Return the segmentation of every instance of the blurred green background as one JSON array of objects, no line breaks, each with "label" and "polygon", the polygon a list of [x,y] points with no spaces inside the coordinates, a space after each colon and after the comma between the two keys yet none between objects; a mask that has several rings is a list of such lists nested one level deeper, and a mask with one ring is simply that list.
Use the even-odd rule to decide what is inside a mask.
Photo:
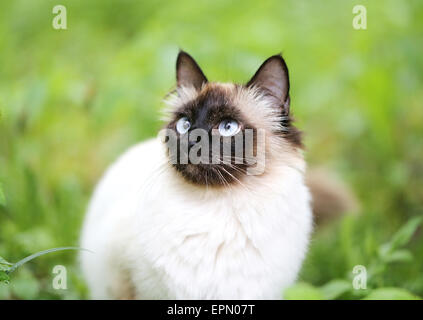
[{"label": "blurred green background", "polygon": [[[281,51],[290,67],[292,108],[299,127],[305,131],[306,156],[311,166],[326,166],[337,172],[356,194],[361,206],[360,215],[348,215],[315,232],[297,287],[290,292],[293,298],[358,298],[366,294],[341,289],[349,281],[355,264],[370,267],[367,294],[376,289],[387,288],[384,293],[388,297],[407,297],[407,292],[423,296],[423,232],[405,224],[423,212],[423,58],[423,1],[297,1],[162,1],[6,0],[0,2],[0,181],[6,199],[0,203],[0,256],[14,262],[37,251],[60,246],[78,245],[79,231],[86,206],[94,186],[107,166],[130,145],[155,135],[160,126],[159,116],[164,95],[175,85],[174,67],[178,48],[193,54],[210,80],[243,82],[249,79],[264,59]],[[59,299],[88,298],[87,291],[79,271],[75,251],[43,256],[12,273],[10,284],[0,284],[0,299]],[[52,290],[52,269],[58,263],[68,268],[68,290]],[[67,30],[54,30],[52,9],[57,3],[67,7]],[[354,30],[352,9],[357,3],[367,7],[367,30]],[[404,224],[405,230],[396,232]]]}]

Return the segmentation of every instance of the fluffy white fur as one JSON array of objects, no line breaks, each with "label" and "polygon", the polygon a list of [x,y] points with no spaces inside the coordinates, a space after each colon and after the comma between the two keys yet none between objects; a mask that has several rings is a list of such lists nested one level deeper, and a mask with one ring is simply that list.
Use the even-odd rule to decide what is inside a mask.
[{"label": "fluffy white fur", "polygon": [[82,269],[93,298],[102,299],[280,299],[284,289],[295,281],[307,248],[312,222],[309,193],[303,181],[305,164],[300,153],[291,153],[288,157],[271,159],[270,171],[261,176],[251,176],[242,184],[235,185],[230,188],[208,188],[187,183],[167,162],[162,143],[157,138],[137,145],[124,154],[109,170],[98,186],[91,202],[82,233],[81,246],[92,251],[81,253]]}]

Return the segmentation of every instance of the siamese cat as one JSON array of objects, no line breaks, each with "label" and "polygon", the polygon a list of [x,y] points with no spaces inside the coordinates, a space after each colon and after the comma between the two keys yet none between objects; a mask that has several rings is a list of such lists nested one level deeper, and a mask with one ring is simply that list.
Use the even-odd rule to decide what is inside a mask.
[{"label": "siamese cat", "polygon": [[[168,111],[167,135],[143,142],[131,148],[110,167],[97,187],[89,207],[82,233],[81,246],[92,252],[84,251],[81,256],[82,270],[94,299],[281,299],[285,288],[293,284],[306,254],[312,227],[311,197],[304,178],[306,167],[304,159],[300,132],[293,125],[290,111],[289,78],[287,65],[280,54],[268,58],[246,84],[209,82],[195,60],[182,50],[177,57],[177,88],[167,97]],[[207,154],[203,159],[211,161],[194,161],[200,150]],[[225,156],[223,139],[230,144]],[[195,130],[201,130],[202,134],[193,135]],[[194,149],[203,140],[202,148]],[[235,141],[241,141],[237,148]]]}]

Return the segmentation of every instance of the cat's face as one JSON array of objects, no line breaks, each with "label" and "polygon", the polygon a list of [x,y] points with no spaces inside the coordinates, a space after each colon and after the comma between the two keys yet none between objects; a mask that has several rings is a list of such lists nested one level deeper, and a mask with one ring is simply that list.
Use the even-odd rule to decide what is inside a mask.
[{"label": "cat's face", "polygon": [[297,149],[301,148],[300,132],[292,126],[289,114],[289,85],[288,70],[282,57],[278,54],[266,60],[247,84],[243,85],[227,83],[227,84],[209,82],[193,58],[181,50],[177,60],[177,89],[169,95],[168,103],[171,107],[170,120],[166,127],[168,133],[165,140],[168,145],[169,159],[175,169],[188,181],[197,185],[222,186],[240,183],[251,175],[260,175],[266,173],[266,166],[270,166],[280,153],[297,153]]}]

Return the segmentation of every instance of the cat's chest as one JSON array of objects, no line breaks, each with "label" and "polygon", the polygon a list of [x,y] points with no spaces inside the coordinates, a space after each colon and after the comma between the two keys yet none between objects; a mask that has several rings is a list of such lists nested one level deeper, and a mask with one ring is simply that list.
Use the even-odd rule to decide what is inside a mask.
[{"label": "cat's chest", "polygon": [[[143,263],[158,282],[162,281],[170,298],[178,298],[172,292],[177,292],[183,296],[207,298],[237,295],[234,290],[247,293],[252,289],[259,298],[268,297],[260,293],[280,289],[280,273],[287,267],[286,274],[292,269],[289,261],[296,260],[292,254],[300,254],[302,250],[295,250],[296,245],[303,247],[308,227],[304,228],[294,216],[295,207],[280,194],[272,197],[257,199],[251,197],[248,203],[239,199],[217,198],[212,201],[181,201],[181,198],[167,198],[166,206],[156,203],[145,203],[145,213],[140,215],[137,228],[138,240],[136,249],[142,252]],[[268,277],[271,273],[275,277]]]},{"label": "cat's chest", "polygon": [[143,247],[146,251],[146,256],[156,263],[165,265],[168,260],[174,259],[175,263],[185,263],[190,264],[194,267],[204,265],[210,266],[220,260],[239,256],[241,260],[257,259],[268,254],[269,241],[275,245],[289,234],[285,231],[292,222],[290,216],[294,208],[280,195],[275,195],[271,198],[263,199],[237,199],[233,197],[218,197],[211,199],[189,199],[175,195],[174,197],[168,196],[165,203],[158,201],[149,201],[144,204],[145,212],[140,213],[137,227]]}]

